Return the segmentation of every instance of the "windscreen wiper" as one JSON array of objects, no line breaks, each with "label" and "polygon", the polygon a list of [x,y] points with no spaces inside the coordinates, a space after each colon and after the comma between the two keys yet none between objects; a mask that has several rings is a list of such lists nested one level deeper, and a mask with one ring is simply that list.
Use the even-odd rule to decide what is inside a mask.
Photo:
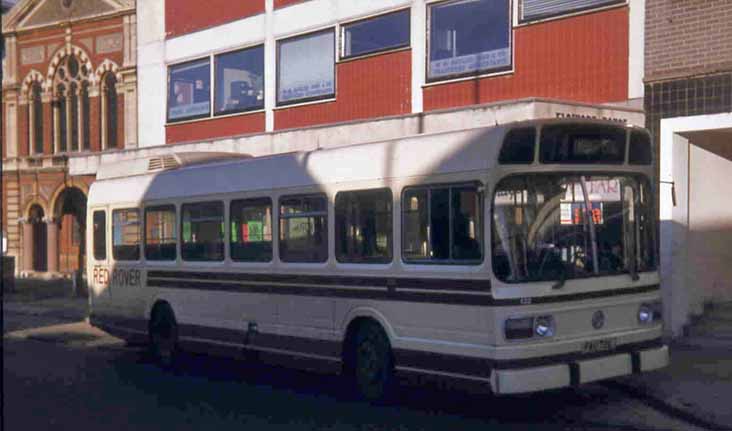
[{"label": "windscreen wiper", "polygon": [[565,284],[567,279],[567,266],[563,261],[561,266],[562,270],[560,274],[560,278],[553,284],[551,288],[554,290],[558,290],[564,287]]}]

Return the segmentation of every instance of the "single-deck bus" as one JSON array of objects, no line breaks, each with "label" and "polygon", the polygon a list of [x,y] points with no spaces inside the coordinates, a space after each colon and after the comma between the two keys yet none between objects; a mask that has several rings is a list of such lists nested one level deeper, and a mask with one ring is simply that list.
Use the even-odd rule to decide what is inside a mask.
[{"label": "single-deck bus", "polygon": [[162,364],[169,364],[182,349],[238,357],[293,358],[298,365],[327,367],[348,375],[365,398],[382,398],[398,373],[428,374],[477,382],[502,395],[564,387],[661,368],[668,363],[668,347],[663,345],[651,144],[646,130],[612,122],[554,119],[529,121],[335,148],[260,157],[187,153],[102,166],[88,196],[88,270],[92,324],[132,342],[145,341]]}]

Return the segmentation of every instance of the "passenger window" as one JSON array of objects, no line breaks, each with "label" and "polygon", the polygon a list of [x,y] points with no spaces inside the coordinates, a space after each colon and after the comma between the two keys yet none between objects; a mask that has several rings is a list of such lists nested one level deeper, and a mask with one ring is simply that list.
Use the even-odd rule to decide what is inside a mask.
[{"label": "passenger window", "polygon": [[164,206],[150,207],[145,209],[145,258],[148,260],[176,260],[176,242],[177,238],[176,219],[176,211],[174,205],[168,205]]},{"label": "passenger window", "polygon": [[533,127],[510,130],[507,134],[500,152],[499,159],[499,164],[531,164],[534,159],[534,154],[536,131]]},{"label": "passenger window", "polygon": [[182,238],[181,247],[182,259],[190,261],[221,261],[224,257],[224,207],[222,202],[202,202],[204,203],[183,204],[181,208],[181,234]]},{"label": "passenger window", "polygon": [[237,261],[267,262],[272,260],[272,204],[270,198],[253,199],[232,201],[230,208],[231,238],[230,247],[231,259]]},{"label": "passenger window", "polygon": [[113,259],[121,261],[128,261],[139,260],[140,256],[140,228],[139,209],[128,209],[114,210],[112,214],[113,216]]},{"label": "passenger window", "polygon": [[650,138],[647,134],[639,131],[633,131],[630,136],[629,163],[637,165],[650,165],[652,162],[652,154]]},{"label": "passenger window", "polygon": [[280,226],[279,241],[280,259],[285,262],[325,262],[328,256],[327,205],[327,198],[323,195],[309,196],[299,196],[282,198],[280,202]]},{"label": "passenger window", "polygon": [[452,263],[477,263],[482,260],[482,213],[481,208],[482,196],[476,185],[458,185],[412,188],[405,191],[403,201],[403,256],[406,261]]},{"label": "passenger window", "polygon": [[95,211],[93,214],[93,251],[94,259],[99,261],[102,260],[106,260],[106,213],[103,211]]},{"label": "passenger window", "polygon": [[360,263],[387,263],[392,261],[392,192],[388,189],[373,190],[337,193],[335,201],[335,227],[336,257],[339,262]]}]

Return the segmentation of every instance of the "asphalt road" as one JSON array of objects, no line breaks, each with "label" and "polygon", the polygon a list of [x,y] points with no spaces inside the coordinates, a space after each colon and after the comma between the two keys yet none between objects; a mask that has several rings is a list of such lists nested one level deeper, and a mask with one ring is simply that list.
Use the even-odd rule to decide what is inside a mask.
[{"label": "asphalt road", "polygon": [[586,429],[610,430],[663,429],[692,430],[692,426],[649,407],[642,401],[602,385],[588,385],[581,388],[515,397],[497,397],[440,381],[404,381],[396,402],[385,405],[371,405],[353,398],[337,376],[323,375],[272,366],[198,356],[186,356],[179,370],[165,372],[156,367],[139,348],[128,347],[112,337],[94,337],[80,332],[61,339],[38,337],[24,338],[7,335],[22,329],[53,327],[69,321],[51,316],[32,316],[5,309],[3,319],[3,430],[158,430],[162,429],[179,430],[401,430]]}]

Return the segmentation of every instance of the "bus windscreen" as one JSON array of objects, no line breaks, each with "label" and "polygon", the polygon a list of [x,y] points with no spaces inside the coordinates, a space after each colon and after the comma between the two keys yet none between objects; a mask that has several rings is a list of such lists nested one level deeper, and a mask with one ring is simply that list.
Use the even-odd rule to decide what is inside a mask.
[{"label": "bus windscreen", "polygon": [[595,124],[561,124],[544,126],[541,130],[540,147],[541,163],[581,163],[585,164],[606,163],[623,163],[625,156],[626,132],[622,127],[608,126],[599,126]]},{"label": "bus windscreen", "polygon": [[493,230],[492,253],[494,274],[500,279],[507,282],[550,281],[626,273],[634,275],[638,272],[655,269],[655,230],[653,220],[653,203],[648,182],[640,176],[622,175],[587,175],[536,174],[511,176],[501,181],[496,188],[493,204]]}]

